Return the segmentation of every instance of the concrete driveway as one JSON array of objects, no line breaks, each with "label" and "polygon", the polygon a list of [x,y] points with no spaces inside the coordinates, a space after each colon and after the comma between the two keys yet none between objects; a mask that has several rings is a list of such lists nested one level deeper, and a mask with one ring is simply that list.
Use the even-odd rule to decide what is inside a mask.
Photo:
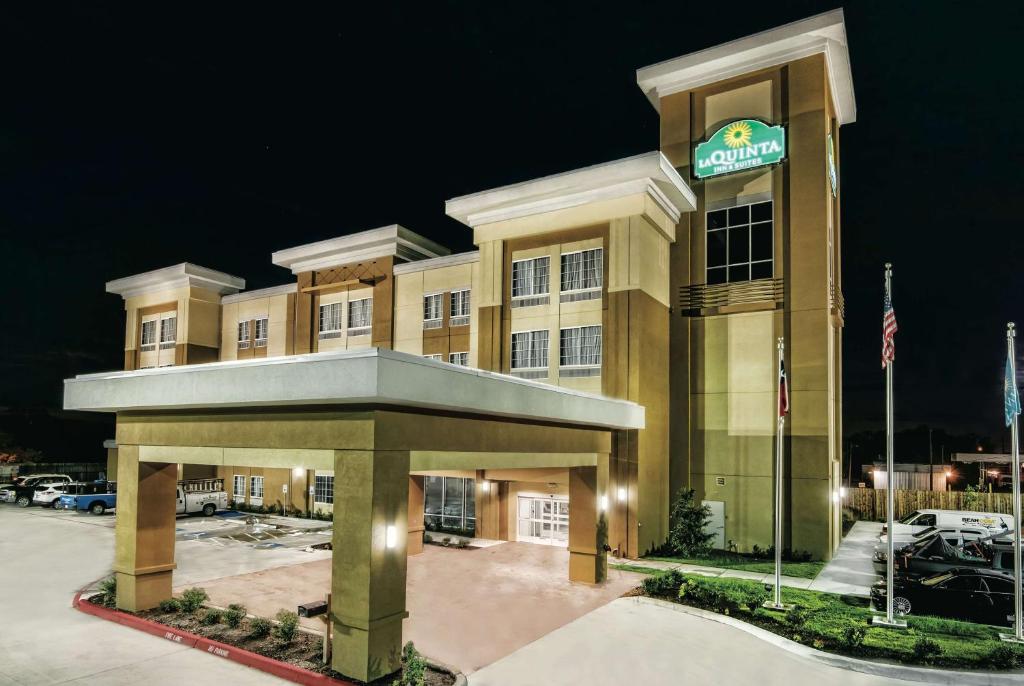
[{"label": "concrete driveway", "polygon": [[842,542],[835,556],[819,573],[809,586],[810,590],[868,597],[870,596],[870,587],[878,578],[873,568],[872,559],[874,548],[881,533],[882,523],[860,521],[855,523]]}]

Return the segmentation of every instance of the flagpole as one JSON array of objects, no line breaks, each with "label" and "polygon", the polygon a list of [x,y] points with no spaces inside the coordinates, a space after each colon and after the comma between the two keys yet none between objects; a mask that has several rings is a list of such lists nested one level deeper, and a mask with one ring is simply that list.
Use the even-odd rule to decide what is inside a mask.
[{"label": "flagpole", "polygon": [[[872,624],[895,628],[906,628],[907,622],[894,618],[894,512],[894,440],[893,359],[888,359],[886,365],[886,418],[887,430],[886,434],[887,494],[887,540],[886,599],[886,615],[884,619],[877,616],[872,619]],[[887,300],[891,306],[891,285],[892,267],[891,263],[885,263],[885,292]]]},{"label": "flagpole", "polygon": [[1019,399],[1016,386],[1015,355],[1015,324],[1010,321],[1007,325],[1007,374],[1005,394],[1008,399],[1012,391],[1016,407],[1006,408],[1011,417],[1011,447],[1013,460],[1012,499],[1014,522],[1014,538],[1013,542],[1014,564],[1014,631],[1012,635],[1000,634],[1001,640],[1024,644],[1024,618],[1022,618],[1022,600],[1021,503],[1019,437],[1018,429],[1019,417]]},{"label": "flagpole", "polygon": [[785,414],[782,410],[782,397],[783,389],[781,384],[784,354],[784,338],[780,336],[777,340],[777,368],[780,381],[778,385],[777,420],[777,428],[775,452],[774,495],[774,537],[775,559],[775,579],[773,600],[763,604],[767,609],[784,610],[789,608],[781,601],[782,536],[782,491],[783,455]]}]

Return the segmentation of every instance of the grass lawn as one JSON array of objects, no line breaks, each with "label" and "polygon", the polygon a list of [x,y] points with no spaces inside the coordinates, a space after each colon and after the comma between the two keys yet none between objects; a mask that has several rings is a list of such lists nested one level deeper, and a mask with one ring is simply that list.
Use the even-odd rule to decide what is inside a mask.
[{"label": "grass lawn", "polygon": [[769,596],[762,583],[740,579],[728,579],[669,573],[650,577],[644,581],[644,590],[648,595],[727,614],[804,644],[826,651],[860,657],[891,660],[911,664],[922,664],[971,669],[1007,669],[1024,664],[1024,651],[999,641],[998,632],[1007,629],[936,617],[909,615],[907,631],[872,627],[870,623],[873,613],[863,600],[833,594],[789,588],[782,588],[782,602],[798,607],[798,611],[778,612],[764,609],[759,604]]},{"label": "grass lawn", "polygon": [[[703,558],[667,557],[651,556],[643,559],[667,562],[688,564],[737,570],[758,573],[772,574],[775,570],[774,560],[761,560],[742,555],[714,552]],[[804,562],[784,562],[782,564],[782,573],[787,576],[811,579],[815,578],[826,563],[818,561]]]}]

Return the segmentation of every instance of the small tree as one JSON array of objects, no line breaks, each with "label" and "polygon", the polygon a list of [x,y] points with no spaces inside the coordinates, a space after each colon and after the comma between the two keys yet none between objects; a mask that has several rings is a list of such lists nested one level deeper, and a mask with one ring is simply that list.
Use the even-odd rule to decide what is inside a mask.
[{"label": "small tree", "polygon": [[673,504],[670,516],[669,546],[675,554],[690,557],[700,557],[706,555],[711,549],[710,541],[715,537],[705,529],[711,517],[710,507],[697,503],[694,490],[684,488],[679,491]]},{"label": "small tree", "polygon": [[963,509],[971,511],[979,511],[982,507],[982,499],[980,493],[980,487],[976,485],[969,485],[964,489],[963,502]]}]

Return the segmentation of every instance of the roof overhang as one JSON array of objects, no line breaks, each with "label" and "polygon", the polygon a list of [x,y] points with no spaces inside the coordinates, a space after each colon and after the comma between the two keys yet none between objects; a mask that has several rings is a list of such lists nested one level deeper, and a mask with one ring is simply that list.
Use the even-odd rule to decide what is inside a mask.
[{"label": "roof overhang", "polygon": [[102,412],[187,410],[317,406],[382,405],[501,417],[538,422],[620,429],[643,429],[645,409],[636,404],[485,371],[456,366],[390,350],[373,348],[364,350],[326,353],[86,375],[64,380],[64,409]]},{"label": "roof overhang", "polygon": [[190,263],[182,263],[176,265],[106,282],[106,292],[117,294],[126,299],[148,293],[192,286],[207,289],[223,295],[235,293],[245,288],[245,279]]},{"label": "roof overhang", "polygon": [[674,222],[678,222],[681,214],[696,209],[696,199],[693,192],[667,159],[658,150],[627,158],[455,198],[446,202],[446,214],[472,228],[482,225],[584,205],[597,201],[612,199],[645,192],[659,205]]},{"label": "roof overhang", "polygon": [[660,111],[660,99],[668,95],[693,89],[817,54],[824,55],[838,121],[841,125],[856,122],[856,107],[843,10],[837,9],[828,12],[637,70],[637,83],[655,108]]},{"label": "roof overhang", "polygon": [[392,256],[402,261],[412,261],[450,254],[450,250],[402,226],[396,224],[276,251],[272,255],[272,263],[289,269],[295,274],[383,257]]}]

